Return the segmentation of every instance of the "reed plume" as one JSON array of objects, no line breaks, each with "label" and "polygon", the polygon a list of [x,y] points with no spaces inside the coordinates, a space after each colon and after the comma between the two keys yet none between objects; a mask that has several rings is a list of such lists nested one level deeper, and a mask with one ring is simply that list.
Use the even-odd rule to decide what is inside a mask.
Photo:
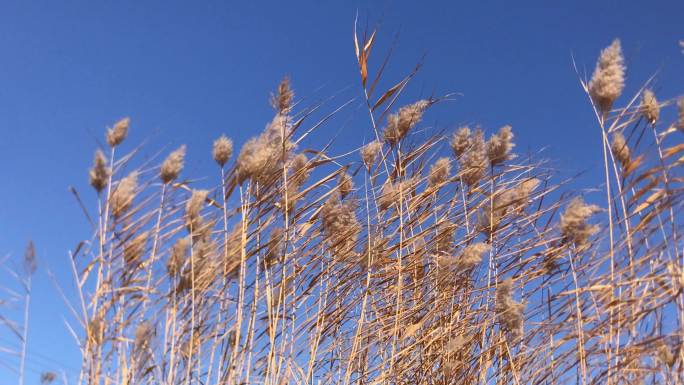
[{"label": "reed plume", "polygon": [[451,172],[451,167],[450,162],[448,157],[442,157],[435,162],[431,167],[429,172],[428,181],[430,186],[434,187],[438,186],[447,181]]},{"label": "reed plume", "polygon": [[224,135],[215,140],[213,144],[212,154],[214,159],[219,166],[223,167],[227,162],[230,158],[233,152],[233,144],[232,140],[228,138]]},{"label": "reed plume", "polygon": [[470,148],[471,144],[471,131],[469,127],[461,127],[453,134],[450,143],[454,156],[458,159]]},{"label": "reed plume", "polygon": [[477,242],[479,243],[472,244],[465,247],[457,261],[457,264],[460,270],[464,270],[467,271],[472,269],[482,262],[482,255],[490,250],[492,246],[481,242]]},{"label": "reed plume", "polygon": [[121,217],[132,205],[138,189],[138,171],[134,171],[119,181],[111,196],[111,205],[112,215],[115,217]]},{"label": "reed plume", "polygon": [[495,307],[501,327],[510,335],[512,340],[518,340],[523,333],[524,314],[525,304],[513,300],[513,282],[510,277],[499,284],[496,290],[496,307]]},{"label": "reed plume", "polygon": [[294,144],[289,140],[290,124],[287,116],[277,114],[267,126],[262,134],[247,141],[243,146],[237,158],[237,173],[238,183],[241,184],[248,179],[262,184],[266,184],[277,175],[281,169],[281,165],[284,160],[282,154],[288,155],[294,148]]},{"label": "reed plume", "polygon": [[624,169],[629,165],[631,158],[630,150],[628,146],[625,138],[623,134],[619,131],[614,133],[612,137],[611,148],[613,154],[623,167]]},{"label": "reed plume", "polygon": [[600,210],[598,206],[594,205],[587,205],[581,197],[576,197],[570,202],[561,216],[560,223],[561,231],[565,239],[569,242],[573,243],[580,250],[586,246],[590,237],[599,231],[599,226],[590,224],[587,221],[591,216]]},{"label": "reed plume", "polygon": [[614,102],[621,94],[624,87],[625,69],[621,46],[619,39],[615,39],[610,45],[601,51],[597,64],[591,79],[588,84],[589,92],[599,109],[607,113],[611,108]]},{"label": "reed plume", "polygon": [[106,139],[109,146],[113,148],[117,146],[123,142],[127,135],[130,123],[130,119],[127,117],[116,122],[112,128],[107,129]]},{"label": "reed plume", "polygon": [[98,194],[106,187],[109,178],[111,174],[111,170],[107,166],[107,161],[102,151],[98,149],[95,154],[94,163],[93,167],[89,170],[90,185],[96,190]]},{"label": "reed plume", "polygon": [[353,252],[359,235],[360,227],[355,211],[355,204],[351,201],[340,201],[337,195],[333,195],[323,206],[321,210],[321,226],[326,239],[328,240],[335,256],[340,260],[346,260]]},{"label": "reed plume", "polygon": [[641,107],[644,118],[652,125],[656,123],[659,117],[660,111],[660,106],[657,100],[653,91],[648,89],[643,92],[641,104]]},{"label": "reed plume", "polygon": [[185,145],[181,145],[179,148],[169,154],[162,164],[160,168],[160,177],[163,183],[167,184],[178,178],[179,175],[183,168],[186,149]]},{"label": "reed plume", "polygon": [[369,171],[375,163],[378,157],[378,154],[381,154],[382,148],[382,143],[378,141],[373,141],[363,146],[360,151],[362,159],[364,164]]},{"label": "reed plume", "polygon": [[271,105],[281,114],[288,114],[291,108],[294,97],[294,92],[291,87],[289,77],[285,76],[281,81],[278,86],[278,90],[276,94],[272,96]]},{"label": "reed plume", "polygon": [[479,182],[486,172],[489,161],[487,154],[487,150],[482,130],[478,129],[469,137],[470,145],[466,151],[462,154],[460,161],[462,171],[461,172],[463,180],[468,186],[473,187]]},{"label": "reed plume", "polygon": [[515,145],[512,141],[514,136],[512,132],[512,128],[509,124],[500,128],[498,133],[491,136],[486,144],[488,157],[492,166],[498,165],[508,160],[511,156],[511,150]]},{"label": "reed plume", "polygon": [[[678,108],[684,116],[684,103],[658,102],[649,89],[625,106],[618,104],[624,85],[624,65],[619,40],[602,51],[590,83],[581,82],[596,110],[601,139],[610,138],[605,154],[605,182],[586,193],[593,201],[596,188],[605,192],[606,211],[576,195],[582,180],[561,176],[541,153],[516,154],[512,127],[503,126],[487,140],[482,130],[462,127],[445,137],[440,127],[411,135],[432,103],[449,97],[430,98],[393,110],[396,101],[405,98],[412,75],[397,83],[379,79],[368,62],[376,34],[354,41],[363,87],[355,108],[367,109],[366,135],[377,138],[351,152],[340,150],[324,128],[346,109],[322,103],[300,109],[286,77],[270,99],[275,112],[263,130],[242,144],[234,162],[230,162],[234,143],[222,135],[208,152],[219,166],[215,178],[180,178],[186,153],[184,145],[169,154],[156,174],[136,150],[124,155],[113,147],[107,157],[98,150],[89,175],[97,206],[93,229],[68,262],[77,279],[73,330],[81,333],[82,384],[336,384],[572,384],[683,383],[681,318],[684,277],[678,246],[681,230],[681,137],[662,122]],[[319,149],[310,138],[319,133],[328,144]],[[400,84],[378,94],[383,84]],[[516,131],[516,142],[526,140]]]},{"label": "reed plume", "polygon": [[400,108],[398,112],[388,116],[387,121],[387,125],[383,134],[386,141],[391,145],[395,145],[404,138],[413,127],[421,121],[425,110],[429,107],[430,102],[426,100],[421,100],[411,104]]}]

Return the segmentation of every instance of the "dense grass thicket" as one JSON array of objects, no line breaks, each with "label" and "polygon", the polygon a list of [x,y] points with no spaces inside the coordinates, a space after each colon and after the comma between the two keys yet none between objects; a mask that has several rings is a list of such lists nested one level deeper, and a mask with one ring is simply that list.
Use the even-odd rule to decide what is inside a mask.
[{"label": "dense grass thicket", "polygon": [[[302,106],[286,77],[272,95],[273,117],[264,117],[266,128],[239,146],[223,135],[205,153],[216,161],[215,188],[202,190],[184,170],[185,146],[153,160],[140,157],[140,148],[126,142],[130,120],[121,119],[105,132],[107,147],[97,149],[89,175],[92,191],[74,192],[93,227],[68,257],[78,294],[65,296],[82,357],[81,384],[684,384],[684,268],[682,216],[684,145],[684,99],[660,99],[650,89],[648,80],[636,95],[623,95],[626,68],[618,39],[601,52],[591,78],[579,81],[596,116],[596,134],[602,138],[604,179],[588,204],[575,183],[561,178],[540,154],[516,154],[514,128],[507,125],[493,131],[472,127],[415,135],[432,106],[448,96],[413,101],[405,90],[415,73],[409,74],[387,90],[380,90],[383,62],[368,63],[376,33],[355,38],[361,88],[358,99],[367,111],[367,128],[375,140],[359,144],[353,153],[337,153],[334,141],[323,148],[302,148],[303,139],[322,132],[330,116],[344,112],[345,104],[323,113],[320,105]],[[34,252],[28,250],[25,272],[18,274],[27,293],[16,293],[28,303]],[[25,328],[12,324],[18,337],[26,344]],[[44,382],[60,381],[55,374],[45,373]]]}]

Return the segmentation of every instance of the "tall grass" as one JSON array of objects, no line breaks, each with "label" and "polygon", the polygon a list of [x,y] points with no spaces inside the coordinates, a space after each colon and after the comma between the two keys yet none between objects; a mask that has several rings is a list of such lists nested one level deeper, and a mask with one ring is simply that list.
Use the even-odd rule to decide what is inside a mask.
[{"label": "tall grass", "polygon": [[321,149],[301,148],[302,140],[324,126],[330,115],[319,116],[319,106],[300,107],[287,78],[271,97],[275,116],[233,156],[233,141],[222,135],[206,153],[216,161],[215,188],[201,191],[183,171],[185,146],[156,161],[139,161],[139,148],[124,152],[130,120],[122,119],[105,133],[109,148],[97,150],[89,178],[98,202],[92,237],[80,243],[70,259],[79,294],[71,308],[83,358],[79,384],[549,384],[574,383],[589,384],[684,383],[682,339],[684,332],[684,263],[681,222],[684,104],[670,100],[658,101],[647,84],[633,97],[622,97],[625,70],[619,40],[602,52],[591,80],[580,80],[597,117],[596,134],[602,138],[605,166],[604,195],[594,194],[590,205],[538,155],[515,154],[513,127],[505,126],[493,134],[467,127],[417,140],[422,117],[449,95],[398,106],[415,71],[381,94],[383,63],[373,74],[368,61],[376,33],[355,40],[363,103],[374,139],[348,154],[336,154],[334,144]]}]

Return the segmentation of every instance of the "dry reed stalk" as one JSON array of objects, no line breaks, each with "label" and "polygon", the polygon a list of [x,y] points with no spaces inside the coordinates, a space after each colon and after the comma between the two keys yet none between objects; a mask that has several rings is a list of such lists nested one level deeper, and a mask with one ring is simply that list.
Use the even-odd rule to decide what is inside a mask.
[{"label": "dry reed stalk", "polygon": [[[382,82],[369,65],[369,53],[375,42],[375,32],[355,41],[363,95],[375,140],[360,148],[360,159],[335,155],[334,148],[299,150],[294,134],[311,126],[305,136],[322,126],[328,116],[312,122],[314,112],[299,110],[288,78],[282,81],[271,101],[276,113],[263,132],[243,144],[235,161],[230,161],[234,144],[225,135],[215,141],[210,154],[220,167],[220,186],[201,191],[195,182],[179,182],[186,148],[173,151],[153,176],[129,154],[115,160],[114,151],[121,143],[113,132],[109,159],[98,151],[90,177],[100,205],[95,239],[74,260],[83,268],[75,269],[84,300],[83,383],[188,383],[341,384],[361,383],[432,384],[467,383],[632,383],[640,380],[682,382],[681,330],[676,327],[684,315],[682,263],[678,249],[681,154],[684,150],[661,124],[660,105],[649,91],[620,108],[615,105],[624,87],[624,61],[618,41],[602,51],[591,81],[583,84],[597,115],[604,146],[607,211],[559,193],[564,184],[541,159],[515,157],[512,129],[506,125],[486,140],[484,131],[461,127],[449,139],[435,136],[417,143],[414,135],[428,106],[439,99],[425,100],[396,109],[413,75],[407,77],[380,95],[374,94]],[[447,140],[453,154],[455,170],[439,148]],[[654,130],[653,140],[640,135],[646,125]],[[384,132],[377,125],[386,120]]]}]

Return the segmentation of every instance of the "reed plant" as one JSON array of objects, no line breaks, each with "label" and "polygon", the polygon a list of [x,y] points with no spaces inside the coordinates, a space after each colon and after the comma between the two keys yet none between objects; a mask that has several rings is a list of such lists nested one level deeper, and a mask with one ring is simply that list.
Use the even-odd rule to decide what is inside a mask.
[{"label": "reed plant", "polygon": [[[449,100],[449,95],[412,100],[406,91],[415,71],[382,92],[384,64],[369,62],[377,34],[355,34],[355,51],[360,77],[359,98],[320,116],[320,105],[302,107],[287,77],[277,87],[271,100],[273,113],[262,132],[238,147],[224,134],[205,153],[216,161],[213,188],[200,189],[184,171],[185,147],[181,146],[163,159],[141,159],[139,146],[126,152],[130,119],[121,119],[105,132],[107,148],[97,149],[89,176],[96,202],[93,231],[68,258],[79,293],[70,306],[83,360],[78,384],[601,384],[684,383],[684,259],[681,239],[684,148],[684,99],[656,98],[648,79],[635,95],[623,95],[626,70],[619,39],[602,51],[590,80],[580,77],[602,143],[604,180],[599,193],[588,193],[555,172],[543,153],[516,153],[514,128],[504,124],[496,130],[465,126],[449,132],[423,126],[432,106]],[[334,142],[322,148],[302,148],[303,139],[321,132],[331,115],[338,114],[350,103],[360,103],[367,116],[367,132],[374,138],[349,153],[336,153]]]}]

